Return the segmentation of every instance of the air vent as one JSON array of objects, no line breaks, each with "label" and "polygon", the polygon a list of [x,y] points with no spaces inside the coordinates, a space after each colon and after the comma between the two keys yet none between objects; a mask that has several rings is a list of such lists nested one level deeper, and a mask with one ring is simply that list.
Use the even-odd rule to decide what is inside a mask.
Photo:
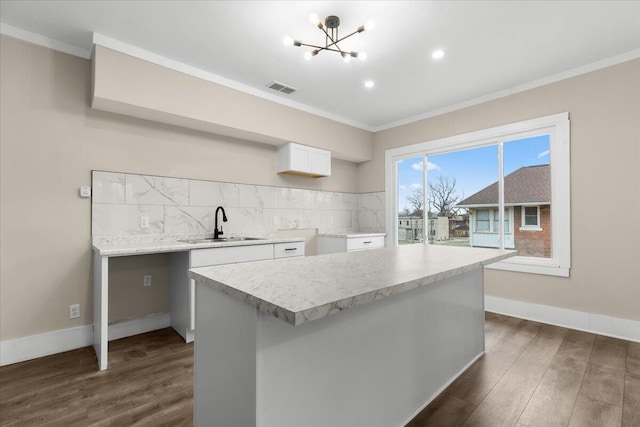
[{"label": "air vent", "polygon": [[268,88],[287,94],[287,95],[297,91],[298,90],[292,87],[291,87],[279,82],[274,81],[267,85]]}]

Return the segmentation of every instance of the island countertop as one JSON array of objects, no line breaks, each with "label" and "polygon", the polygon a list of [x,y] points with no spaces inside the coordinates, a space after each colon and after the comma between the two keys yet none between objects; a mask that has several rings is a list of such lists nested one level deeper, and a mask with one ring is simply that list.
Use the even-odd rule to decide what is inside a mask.
[{"label": "island countertop", "polygon": [[189,270],[189,278],[255,307],[260,310],[295,326],[325,317],[331,314],[455,276],[516,255],[517,251],[432,245],[404,245],[399,247],[348,253],[341,253],[284,260],[272,260],[230,265],[197,268]]}]

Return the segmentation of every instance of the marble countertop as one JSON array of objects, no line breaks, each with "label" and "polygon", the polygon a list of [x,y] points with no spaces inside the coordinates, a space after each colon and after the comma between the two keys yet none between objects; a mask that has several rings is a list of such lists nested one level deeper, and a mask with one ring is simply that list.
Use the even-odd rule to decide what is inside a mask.
[{"label": "marble countertop", "polygon": [[259,245],[279,243],[304,242],[304,238],[267,238],[259,240],[233,240],[221,242],[213,242],[191,243],[174,240],[140,241],[96,242],[93,243],[92,247],[100,256],[116,256],[137,255],[158,253],[187,251],[195,249],[217,248],[222,247]]},{"label": "marble countertop", "polygon": [[189,271],[189,277],[293,325],[299,325],[356,306],[368,303],[476,269],[491,263],[517,255],[517,251],[502,251],[490,249],[426,245],[404,245],[396,248],[386,248],[378,250],[341,253],[294,259],[262,261],[232,265],[196,268]]},{"label": "marble countertop", "polygon": [[373,232],[369,233],[365,232],[350,232],[348,233],[318,233],[318,237],[346,238],[354,238],[377,237],[383,237],[387,234],[383,232]]}]

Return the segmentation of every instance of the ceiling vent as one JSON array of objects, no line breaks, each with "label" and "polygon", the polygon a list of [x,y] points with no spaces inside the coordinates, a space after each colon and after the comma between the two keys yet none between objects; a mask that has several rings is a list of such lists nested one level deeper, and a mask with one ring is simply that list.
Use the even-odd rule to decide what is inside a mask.
[{"label": "ceiling vent", "polygon": [[287,95],[297,91],[297,89],[276,81],[273,81],[267,85],[268,88],[281,92]]}]

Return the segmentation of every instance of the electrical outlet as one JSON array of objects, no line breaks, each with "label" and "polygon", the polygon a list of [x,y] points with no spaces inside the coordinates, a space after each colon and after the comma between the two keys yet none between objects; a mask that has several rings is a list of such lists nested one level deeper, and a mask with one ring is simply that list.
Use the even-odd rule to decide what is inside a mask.
[{"label": "electrical outlet", "polygon": [[143,278],[143,286],[148,287],[150,287],[152,284],[152,275],[145,275]]},{"label": "electrical outlet", "polygon": [[69,315],[70,319],[79,318],[80,316],[80,304],[73,304],[69,306]]},{"label": "electrical outlet", "polygon": [[140,227],[143,228],[149,228],[149,217],[147,216],[140,216]]},{"label": "electrical outlet", "polygon": [[272,226],[279,226],[279,217],[275,215],[273,216],[272,217]]},{"label": "electrical outlet", "polygon": [[329,215],[328,219],[329,225],[333,225],[334,223],[334,217],[333,215]]}]

